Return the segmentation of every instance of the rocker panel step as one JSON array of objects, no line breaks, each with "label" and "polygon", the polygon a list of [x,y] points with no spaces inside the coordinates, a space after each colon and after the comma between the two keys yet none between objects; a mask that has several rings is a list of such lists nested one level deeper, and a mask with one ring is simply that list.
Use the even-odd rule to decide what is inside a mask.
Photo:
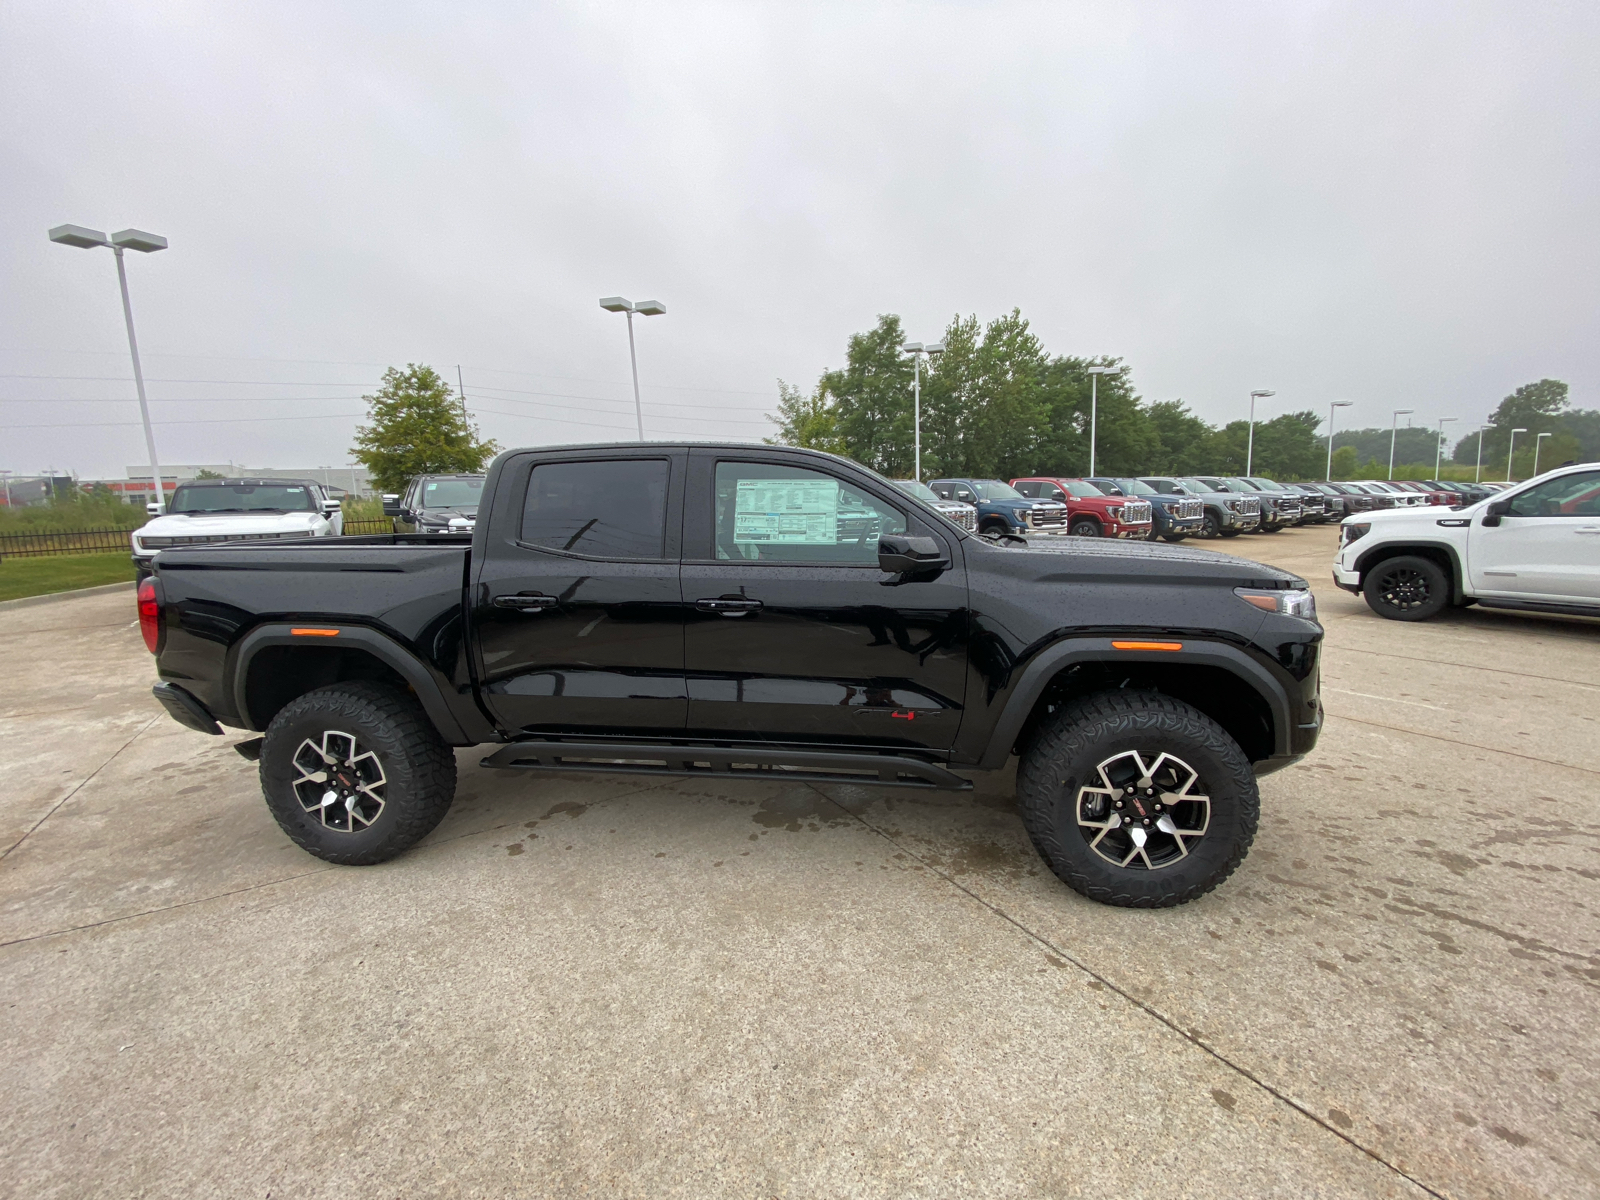
[{"label": "rocker panel step", "polygon": [[693,745],[560,741],[520,741],[505,746],[481,760],[483,767],[527,771],[771,779],[946,790],[970,790],[973,783],[936,764],[901,755]]}]

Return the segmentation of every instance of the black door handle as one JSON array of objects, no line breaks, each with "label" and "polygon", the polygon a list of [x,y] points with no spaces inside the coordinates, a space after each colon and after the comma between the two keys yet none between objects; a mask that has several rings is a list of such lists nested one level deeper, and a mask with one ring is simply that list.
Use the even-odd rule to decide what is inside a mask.
[{"label": "black door handle", "polygon": [[510,594],[495,597],[492,603],[497,607],[521,611],[538,611],[555,607],[559,603],[556,597],[541,595],[532,595]]},{"label": "black door handle", "polygon": [[696,601],[695,605],[698,610],[731,617],[739,617],[761,610],[763,605],[762,601],[745,598],[704,598]]}]

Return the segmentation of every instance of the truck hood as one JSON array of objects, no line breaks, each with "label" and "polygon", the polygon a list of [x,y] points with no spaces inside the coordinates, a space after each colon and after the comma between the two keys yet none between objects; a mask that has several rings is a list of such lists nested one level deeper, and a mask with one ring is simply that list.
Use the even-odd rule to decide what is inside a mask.
[{"label": "truck hood", "polygon": [[1224,585],[1281,588],[1306,588],[1306,580],[1286,570],[1229,554],[1155,542],[1084,538],[1031,540],[1026,548],[1010,547],[1008,552],[1052,560],[1047,569],[1062,571],[1063,577],[1078,580],[1149,582],[1153,577]]},{"label": "truck hood", "polygon": [[470,521],[476,520],[478,510],[477,505],[471,506],[433,507],[419,510],[416,515],[419,520],[432,524],[444,524],[455,518],[463,518]]},{"label": "truck hood", "polygon": [[1344,518],[1341,524],[1367,524],[1376,528],[1398,523],[1416,528],[1426,527],[1432,530],[1439,519],[1472,519],[1487,501],[1477,501],[1460,507],[1431,505],[1369,510],[1352,514]]},{"label": "truck hood", "polygon": [[323,520],[321,514],[313,512],[287,513],[171,514],[154,518],[135,531],[134,537],[172,537],[223,536],[249,534],[311,534]]}]

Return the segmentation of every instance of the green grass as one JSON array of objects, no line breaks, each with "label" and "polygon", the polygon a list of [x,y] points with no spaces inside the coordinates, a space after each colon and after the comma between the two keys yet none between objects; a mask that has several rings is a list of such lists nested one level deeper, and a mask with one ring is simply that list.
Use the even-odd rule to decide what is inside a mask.
[{"label": "green grass", "polygon": [[128,553],[48,556],[30,558],[8,557],[0,561],[0,601],[53,593],[134,580],[134,568]]}]

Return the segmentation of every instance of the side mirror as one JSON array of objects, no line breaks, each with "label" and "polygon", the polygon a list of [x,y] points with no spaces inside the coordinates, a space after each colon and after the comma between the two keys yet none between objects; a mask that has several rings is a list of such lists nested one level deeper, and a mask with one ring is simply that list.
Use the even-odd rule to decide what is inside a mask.
[{"label": "side mirror", "polygon": [[159,503],[155,502],[147,502],[145,506],[147,514],[153,516],[161,515],[161,507]]},{"label": "side mirror", "polygon": [[401,514],[400,498],[399,494],[383,494],[382,499],[382,511],[384,516],[391,517],[397,516]]},{"label": "side mirror", "polygon": [[341,502],[337,500],[330,499],[323,501],[322,510],[324,515],[331,516],[340,512],[342,508]]},{"label": "side mirror", "polygon": [[1485,527],[1495,527],[1501,524],[1502,517],[1510,511],[1512,504],[1511,500],[1499,500],[1491,503],[1487,507],[1481,523]]},{"label": "side mirror", "polygon": [[950,560],[935,539],[927,537],[911,537],[896,535],[883,535],[878,541],[878,559],[880,569],[890,574],[901,575],[943,571],[949,568]]}]

